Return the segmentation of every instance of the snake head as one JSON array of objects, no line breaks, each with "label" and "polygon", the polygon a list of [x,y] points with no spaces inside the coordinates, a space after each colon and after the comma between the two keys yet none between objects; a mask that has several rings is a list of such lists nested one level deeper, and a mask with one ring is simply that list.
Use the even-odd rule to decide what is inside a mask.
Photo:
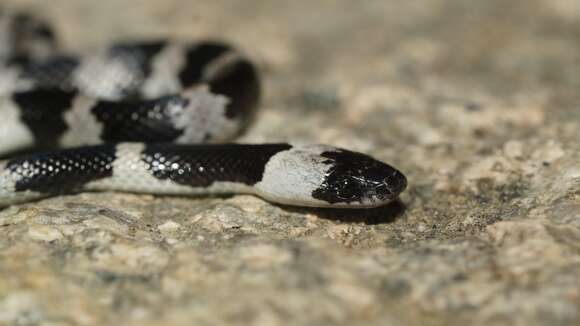
[{"label": "snake head", "polygon": [[330,166],[326,174],[325,179],[319,188],[313,191],[313,197],[326,202],[334,206],[373,207],[386,204],[397,198],[407,185],[406,177],[401,172],[389,165],[363,154],[344,150],[335,150],[319,154],[326,159],[324,163]]},{"label": "snake head", "polygon": [[396,169],[367,155],[323,145],[306,145],[298,146],[294,145],[289,149],[278,153],[272,157],[266,166],[262,180],[255,187],[263,197],[280,203],[296,205],[324,207],[357,208],[377,207],[388,203],[397,198],[400,193],[406,188],[407,181],[404,175]]}]

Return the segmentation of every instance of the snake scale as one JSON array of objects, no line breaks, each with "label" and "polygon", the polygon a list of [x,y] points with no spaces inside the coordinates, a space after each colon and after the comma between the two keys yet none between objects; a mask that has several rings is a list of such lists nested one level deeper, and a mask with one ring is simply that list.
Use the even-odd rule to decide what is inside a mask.
[{"label": "snake scale", "polygon": [[248,126],[256,112],[260,96],[260,78],[255,65],[230,46],[217,42],[140,41],[120,43],[89,55],[76,56],[59,52],[56,35],[45,21],[24,13],[0,11],[0,153],[5,159],[0,162],[0,207],[36,200],[50,196],[87,191],[116,191],[159,194],[196,195],[249,193],[280,204],[317,207],[365,208],[383,205],[395,199],[407,186],[406,176],[393,167],[363,154],[325,145],[267,144],[242,144],[228,143]]}]

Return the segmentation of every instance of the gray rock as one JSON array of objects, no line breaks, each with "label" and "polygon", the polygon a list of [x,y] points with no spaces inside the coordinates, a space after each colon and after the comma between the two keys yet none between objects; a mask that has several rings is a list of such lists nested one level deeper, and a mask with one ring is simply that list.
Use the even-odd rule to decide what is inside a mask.
[{"label": "gray rock", "polygon": [[[107,193],[64,196],[0,210],[0,324],[15,325],[225,325],[572,325],[580,323],[580,61],[580,7],[575,0],[462,1],[458,0],[412,1],[215,1],[26,1],[27,8],[54,21],[66,48],[85,52],[116,40],[168,35],[177,38],[219,38],[236,44],[262,66],[266,91],[259,120],[240,141],[255,142],[296,141],[324,143],[364,151],[399,167],[408,175],[410,186],[397,204],[366,211],[315,210],[275,206],[255,197],[187,198]],[[6,6],[23,7],[22,1],[6,0]]]}]

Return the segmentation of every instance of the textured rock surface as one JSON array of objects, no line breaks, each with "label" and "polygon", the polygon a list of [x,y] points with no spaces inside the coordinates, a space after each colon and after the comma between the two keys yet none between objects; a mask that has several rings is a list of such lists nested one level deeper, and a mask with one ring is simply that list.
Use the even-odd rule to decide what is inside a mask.
[{"label": "textured rock surface", "polygon": [[229,322],[238,325],[465,325],[568,325],[580,323],[580,6],[576,0],[463,1],[459,0],[399,1],[235,1],[96,1],[3,1],[7,6],[31,9],[55,22],[66,48],[85,52],[112,41],[136,37],[217,38],[233,42],[262,65],[266,91],[261,116],[243,140],[249,142],[276,141],[322,142],[368,152],[403,169],[411,184],[399,203],[371,211],[308,210],[274,206],[251,196],[223,198],[164,198],[110,193],[67,196],[9,208],[0,212],[0,324],[98,325],[116,323],[130,325],[222,325]]}]

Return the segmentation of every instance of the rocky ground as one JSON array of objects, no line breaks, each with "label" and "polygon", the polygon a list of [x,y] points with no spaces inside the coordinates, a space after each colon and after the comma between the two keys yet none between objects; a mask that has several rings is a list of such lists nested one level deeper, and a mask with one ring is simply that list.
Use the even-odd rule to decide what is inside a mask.
[{"label": "rocky ground", "polygon": [[264,77],[265,95],[257,122],[241,140],[246,142],[283,141],[320,142],[366,152],[398,167],[409,177],[409,188],[396,203],[383,208],[363,211],[301,209],[277,206],[251,196],[216,198],[174,198],[110,193],[64,196],[0,210],[0,324],[12,325],[186,325],[572,325],[580,322],[580,5],[576,0],[461,1],[453,0],[399,1],[395,0],[227,1],[3,0],[4,6],[28,9],[53,21],[67,49],[86,52],[116,40],[165,36],[177,38],[213,38],[232,42],[260,65]]}]

